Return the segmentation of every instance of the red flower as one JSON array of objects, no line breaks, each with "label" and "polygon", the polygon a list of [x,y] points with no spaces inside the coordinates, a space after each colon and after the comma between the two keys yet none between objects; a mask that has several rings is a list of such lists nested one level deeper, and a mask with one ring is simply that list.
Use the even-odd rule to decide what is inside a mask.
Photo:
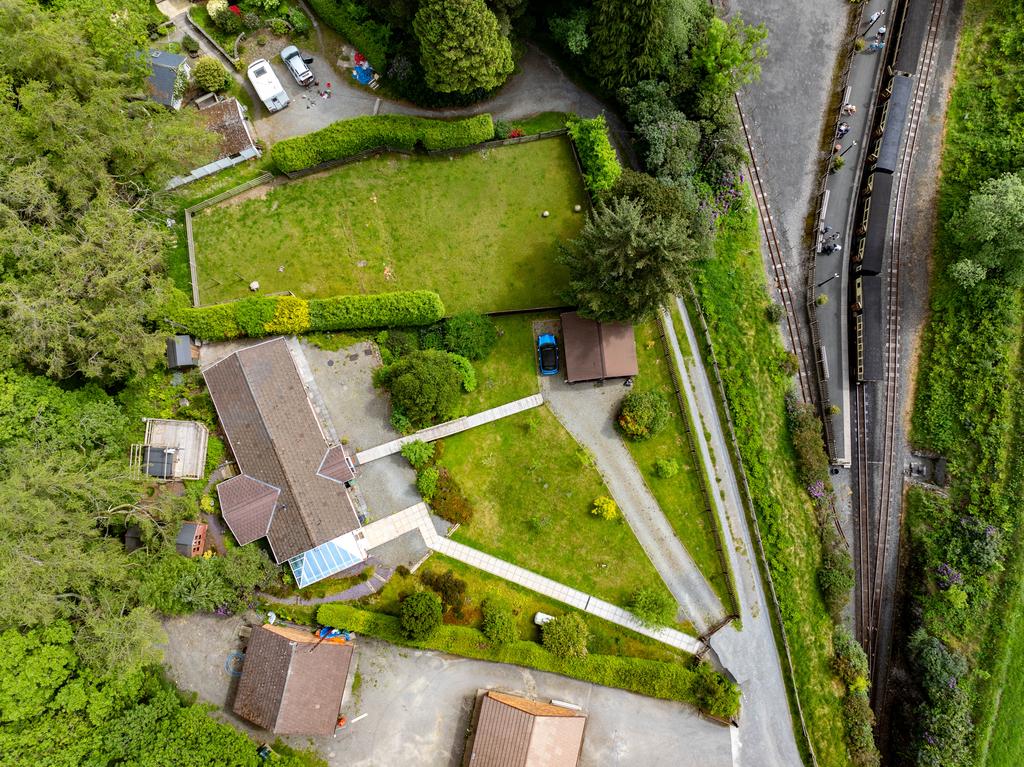
[{"label": "red flower", "polygon": [[522,137],[524,134],[521,129],[516,128],[509,132],[509,138],[515,138]]},{"label": "red flower", "polygon": [[239,7],[236,5],[231,5],[230,7],[229,5],[229,10],[237,15],[241,15],[241,11]]}]

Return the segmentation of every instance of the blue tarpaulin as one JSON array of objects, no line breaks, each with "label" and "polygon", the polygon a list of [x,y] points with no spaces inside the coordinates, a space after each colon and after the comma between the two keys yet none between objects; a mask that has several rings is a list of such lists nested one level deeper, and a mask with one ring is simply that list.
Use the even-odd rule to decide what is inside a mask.
[{"label": "blue tarpaulin", "polygon": [[353,71],[353,77],[362,85],[368,85],[372,80],[374,73],[373,69],[368,63],[364,63],[355,67]]}]

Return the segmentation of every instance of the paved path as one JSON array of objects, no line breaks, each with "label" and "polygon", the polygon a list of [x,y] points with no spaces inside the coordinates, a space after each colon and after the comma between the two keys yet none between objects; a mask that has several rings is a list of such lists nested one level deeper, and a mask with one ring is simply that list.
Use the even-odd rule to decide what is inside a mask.
[{"label": "paved path", "polygon": [[[676,535],[646,483],[631,455],[614,428],[614,417],[620,402],[627,390],[615,383],[598,386],[587,384],[566,385],[560,378],[542,382],[549,407],[569,433],[593,454],[596,465],[616,502],[647,555],[679,604],[684,615],[701,632],[725,616],[725,609],[702,573]],[[694,508],[693,513],[700,514],[702,510]]]},{"label": "paved path", "polygon": [[701,415],[701,423],[694,429],[701,458],[712,481],[710,488],[726,539],[725,550],[736,578],[742,625],[741,632],[731,625],[714,635],[711,644],[720,662],[735,676],[743,690],[743,717],[738,739],[734,744],[734,762],[741,767],[788,767],[801,764],[777,648],[760,575],[754,560],[753,541],[740,500],[740,490],[707,372],[699,356],[700,347],[684,305],[676,297],[692,356],[683,360],[673,323],[667,323],[668,337],[678,365],[681,361],[680,379],[692,411]]},{"label": "paved path", "polygon": [[404,444],[415,441],[431,442],[440,439],[540,406],[544,401],[542,395],[538,394],[507,403],[500,406],[424,429],[413,434],[405,436],[357,453],[356,458],[357,465],[362,465],[385,456],[398,453]]},{"label": "paved path", "polygon": [[695,653],[702,647],[695,638],[673,629],[645,627],[628,611],[580,591],[465,545],[440,536],[434,527],[425,504],[421,503],[359,529],[356,534],[362,541],[364,548],[371,549],[414,529],[418,529],[429,548],[440,553],[596,616],[690,653]]}]

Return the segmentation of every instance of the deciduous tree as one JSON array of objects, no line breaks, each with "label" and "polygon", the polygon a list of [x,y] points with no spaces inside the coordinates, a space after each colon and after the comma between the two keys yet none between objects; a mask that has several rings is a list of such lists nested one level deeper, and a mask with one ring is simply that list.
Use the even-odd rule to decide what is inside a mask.
[{"label": "deciduous tree", "polygon": [[953,277],[962,285],[969,288],[986,277],[993,277],[1012,285],[1019,285],[1024,279],[1024,174],[1007,174],[986,181],[971,197],[967,209],[954,218],[951,228],[956,235],[963,257],[951,266]]}]

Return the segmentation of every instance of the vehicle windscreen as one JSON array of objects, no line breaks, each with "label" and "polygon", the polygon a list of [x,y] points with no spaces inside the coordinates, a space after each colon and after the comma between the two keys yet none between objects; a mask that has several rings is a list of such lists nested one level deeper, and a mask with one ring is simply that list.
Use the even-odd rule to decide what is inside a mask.
[{"label": "vehicle windscreen", "polygon": [[553,346],[546,346],[541,349],[540,352],[542,366],[547,369],[554,368],[557,364],[557,359],[556,348]]}]

